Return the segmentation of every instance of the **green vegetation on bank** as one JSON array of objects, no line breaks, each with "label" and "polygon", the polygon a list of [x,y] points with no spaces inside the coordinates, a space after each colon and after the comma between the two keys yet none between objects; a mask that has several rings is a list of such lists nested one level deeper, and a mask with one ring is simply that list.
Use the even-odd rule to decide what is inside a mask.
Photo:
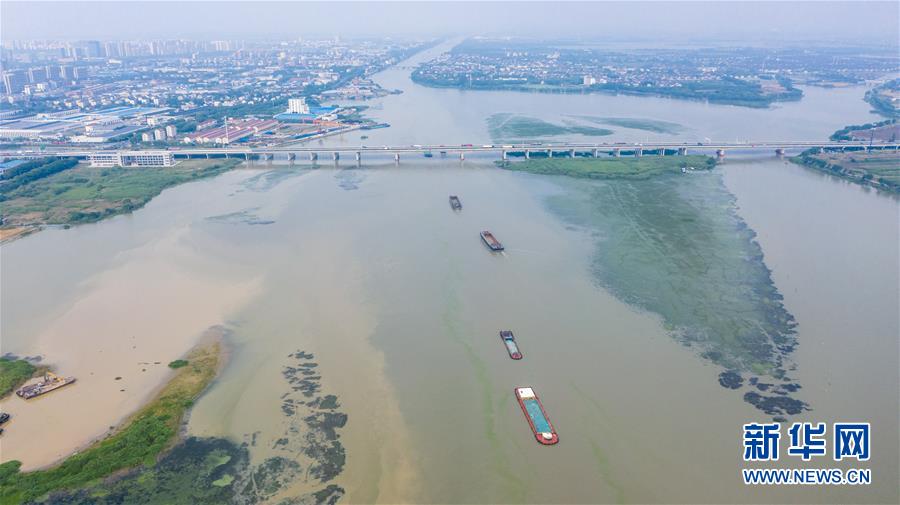
[{"label": "green vegetation on bank", "polygon": [[4,358],[0,358],[0,398],[5,397],[23,384],[35,375],[38,370],[37,367],[25,360],[19,359]]},{"label": "green vegetation on bank", "polygon": [[[23,184],[9,186],[4,181],[0,187],[0,215],[3,227],[37,226],[47,224],[76,224],[98,221],[104,218],[133,211],[141,207],[165,189],[186,182],[220,174],[238,165],[241,161],[233,159],[215,159],[211,160],[185,160],[172,167],[108,168],[98,168],[66,161],[73,167],[39,178],[34,178]],[[52,168],[57,162],[53,162],[14,177],[8,182],[13,183],[36,172]]]},{"label": "green vegetation on bank", "polygon": [[168,365],[170,368],[175,369],[181,368],[188,365],[189,361],[182,359],[171,361]]},{"label": "green vegetation on bank", "polygon": [[860,184],[874,187],[893,193],[900,193],[900,152],[891,149],[881,150],[868,150],[860,149],[840,152],[808,150],[795,157],[790,158],[793,162]]},{"label": "green vegetation on bank", "polygon": [[866,92],[864,99],[873,107],[874,111],[888,118],[896,118],[900,117],[900,110],[895,105],[892,97],[900,94],[900,77],[887,82]]},{"label": "green vegetation on bank", "polygon": [[215,343],[195,349],[189,356],[191,365],[177,370],[174,376],[155,399],[137,413],[115,433],[84,450],[71,456],[58,465],[49,469],[30,472],[20,472],[20,461],[11,461],[0,465],[0,504],[13,504],[40,500],[55,491],[72,490],[85,486],[125,469],[153,465],[159,456],[176,438],[180,424],[187,410],[200,393],[205,390],[217,373],[220,356],[220,344]]},{"label": "green vegetation on bank", "polygon": [[508,162],[499,162],[501,167],[510,170],[549,175],[564,175],[581,178],[602,179],[644,179],[667,173],[682,173],[682,168],[706,170],[713,168],[717,162],[711,157],[699,155],[681,156],[649,156],[622,158],[542,158]]},{"label": "green vegetation on bank", "polygon": [[55,158],[54,157],[31,160],[6,170],[0,174],[0,201],[4,200],[16,190],[31,183],[69,169],[75,167],[78,163],[77,159],[73,158]]},{"label": "green vegetation on bank", "polygon": [[[320,380],[312,354],[297,350],[283,366],[280,401],[284,424],[283,431],[264,459],[251,462],[249,451],[255,443],[244,443],[221,437],[187,437],[168,450],[151,466],[141,466],[129,471],[117,472],[112,478],[97,480],[80,489],[55,492],[47,501],[52,504],[131,505],[189,504],[200,505],[279,503],[283,505],[320,504],[335,504],[344,494],[344,489],[332,482],[339,475],[345,463],[345,454],[341,440],[341,432],[348,416],[341,411],[338,397],[320,392]],[[299,495],[295,485],[301,481],[308,490]]]},{"label": "green vegetation on bank", "polygon": [[860,132],[868,130],[874,130],[896,124],[896,119],[890,119],[873,123],[868,123],[860,125],[849,125],[835,132],[828,138],[833,141],[849,141],[854,140],[854,136],[851,135],[852,132]]}]

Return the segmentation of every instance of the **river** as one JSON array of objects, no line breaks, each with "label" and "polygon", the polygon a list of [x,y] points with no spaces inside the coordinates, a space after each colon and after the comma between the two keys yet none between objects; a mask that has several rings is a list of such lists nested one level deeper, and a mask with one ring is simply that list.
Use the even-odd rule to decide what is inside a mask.
[{"label": "river", "polygon": [[[871,422],[873,427],[872,486],[745,487],[740,481],[742,423],[771,419],[716,381],[722,368],[673,336],[665,314],[634,303],[596,273],[607,265],[598,250],[610,236],[603,214],[580,214],[561,205],[614,185],[501,171],[488,159],[404,158],[398,167],[386,159],[309,168],[262,164],[167,190],[137,213],[68,229],[49,229],[2,246],[3,352],[40,356],[80,383],[28,405],[11,398],[2,405],[18,419],[4,434],[2,460],[21,459],[27,468],[47,464],[102,433],[151,395],[168,374],[165,364],[185,352],[210,327],[223,327],[231,357],[221,376],[193,408],[188,433],[246,442],[255,464],[277,455],[311,465],[301,418],[314,407],[284,408],[293,393],[284,378],[298,351],[313,355],[317,393],[335,395],[348,423],[338,430],[347,461],[333,481],[346,490],[346,503],[401,503],[897,502],[898,496],[898,303],[898,199],[767,156],[729,155],[690,197],[708,198],[753,230],[774,284],[797,323],[792,375],[810,409],[791,420]],[[383,86],[404,91],[369,103],[368,115],[392,127],[322,140],[321,145],[450,144],[490,142],[487,119],[498,113],[520,114],[561,125],[574,115],[652,120],[680,125],[669,134],[620,127],[600,141],[819,140],[845,124],[875,120],[862,99],[864,88],[805,89],[805,99],[763,110],[647,97],[533,94],[431,89],[412,84],[407,70],[392,67],[376,77]],[[537,445],[512,393],[515,386],[534,386],[561,437],[558,446]],[[323,482],[307,473],[282,486],[279,496],[322,488]],[[496,332],[514,329],[526,359],[510,361]],[[503,255],[490,254],[478,240],[481,229],[492,229],[508,248]],[[401,64],[405,69],[447,48],[440,45]],[[459,194],[465,209],[453,214],[446,195]]]}]

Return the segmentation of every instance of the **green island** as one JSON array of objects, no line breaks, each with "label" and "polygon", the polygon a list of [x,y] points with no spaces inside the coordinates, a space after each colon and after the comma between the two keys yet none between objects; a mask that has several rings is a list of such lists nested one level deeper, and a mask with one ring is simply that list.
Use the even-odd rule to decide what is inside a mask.
[{"label": "green island", "polygon": [[0,360],[0,398],[5,397],[33,377],[42,373],[43,367],[38,367],[27,361],[22,359],[14,359],[3,356]]},{"label": "green island", "polygon": [[137,467],[154,465],[161,454],[173,445],[177,438],[179,428],[187,411],[216,376],[221,358],[221,345],[217,342],[196,347],[189,355],[190,365],[180,368],[155,398],[128,420],[115,432],[106,438],[71,456],[58,465],[48,469],[29,472],[20,472],[20,461],[10,461],[0,465],[0,504],[13,504],[44,500],[50,493],[74,490],[97,482],[118,472]]},{"label": "green island", "polygon": [[509,113],[496,113],[487,118],[488,131],[492,139],[496,141],[506,141],[516,143],[522,143],[529,139],[568,134],[575,134],[587,136],[607,136],[615,132],[608,129],[581,125],[569,122],[564,125],[555,124],[536,118]]},{"label": "green island", "polygon": [[[549,210],[597,240],[589,263],[595,282],[626,303],[660,316],[670,336],[696,352],[699,357],[720,367],[720,386],[740,391],[745,401],[777,419],[807,410],[807,404],[793,395],[801,387],[788,375],[796,339],[794,319],[783,304],[754,233],[737,213],[734,196],[724,186],[722,170],[714,170],[715,160],[705,156],[645,156],[641,158],[600,159],[546,158],[502,163],[501,168],[555,176],[547,179],[563,190],[546,198]],[[680,171],[683,165],[695,166],[695,170]]]},{"label": "green island", "polygon": [[549,175],[563,175],[580,178],[601,179],[646,179],[663,174],[681,173],[683,168],[687,170],[709,170],[717,164],[712,157],[699,155],[681,156],[648,156],[639,157],[617,158],[536,158],[520,161],[498,163],[503,169]]},{"label": "green island", "polygon": [[863,185],[869,186],[892,193],[900,193],[900,153],[896,150],[866,150],[861,148],[854,150],[847,149],[842,152],[828,151],[808,150],[790,159],[795,163]]},{"label": "green island", "polygon": [[700,101],[718,104],[742,106],[752,108],[766,108],[777,102],[801,100],[803,91],[794,87],[790,81],[782,79],[775,81],[779,84],[777,91],[767,88],[758,83],[735,78],[727,77],[717,80],[705,80],[693,82],[685,82],[679,87],[614,83],[595,84],[587,87],[570,83],[528,83],[494,80],[472,80],[454,75],[442,78],[429,76],[424,70],[429,69],[427,65],[412,72],[411,80],[417,84],[437,88],[488,90],[497,90],[562,94],[604,93],[640,96],[654,96],[677,99]]},{"label": "green island", "polygon": [[140,208],[166,188],[186,182],[220,174],[237,166],[241,161],[234,159],[185,160],[172,167],[110,168],[93,167],[70,158],[43,158],[6,170],[0,190],[0,229],[5,230],[4,236],[15,236],[17,231],[32,229],[44,225],[70,225],[93,222],[119,214],[128,213]]}]

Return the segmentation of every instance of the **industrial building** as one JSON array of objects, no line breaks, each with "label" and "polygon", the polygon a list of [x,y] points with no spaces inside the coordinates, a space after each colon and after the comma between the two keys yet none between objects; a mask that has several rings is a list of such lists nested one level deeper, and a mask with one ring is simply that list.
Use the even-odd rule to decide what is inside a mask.
[{"label": "industrial building", "polygon": [[91,154],[88,158],[92,167],[166,167],[175,165],[175,161],[172,153],[168,151],[122,151],[118,152],[100,152]]}]

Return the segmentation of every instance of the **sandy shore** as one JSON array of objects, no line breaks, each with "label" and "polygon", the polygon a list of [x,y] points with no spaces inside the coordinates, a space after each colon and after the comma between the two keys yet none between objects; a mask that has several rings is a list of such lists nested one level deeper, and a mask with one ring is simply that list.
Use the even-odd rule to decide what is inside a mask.
[{"label": "sandy shore", "polygon": [[19,227],[0,228],[0,242],[4,242],[9,241],[22,237],[31,233],[38,230],[38,227],[28,226],[23,226]]},{"label": "sandy shore", "polygon": [[24,471],[50,465],[104,435],[153,396],[172,374],[167,363],[180,357],[197,343],[208,328],[225,323],[229,314],[252,298],[258,292],[259,278],[238,279],[192,266],[203,260],[180,240],[182,232],[175,230],[160,240],[129,252],[125,262],[96,276],[84,288],[84,293],[34,338],[35,344],[29,355],[39,354],[58,374],[77,377],[77,383],[28,402],[14,396],[3,399],[0,409],[13,415],[0,442],[0,462],[20,460]]}]

